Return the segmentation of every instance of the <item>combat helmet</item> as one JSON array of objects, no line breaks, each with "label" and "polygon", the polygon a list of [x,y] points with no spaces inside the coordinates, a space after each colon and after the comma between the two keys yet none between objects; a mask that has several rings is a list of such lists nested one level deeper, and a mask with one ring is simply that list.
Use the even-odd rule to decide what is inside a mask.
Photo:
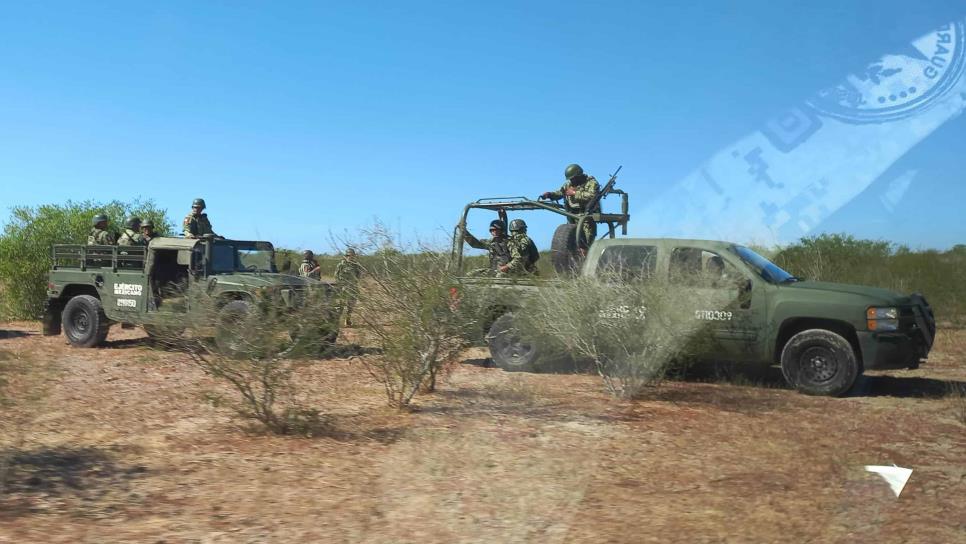
[{"label": "combat helmet", "polygon": [[100,223],[103,223],[108,221],[108,219],[106,215],[102,214],[98,214],[92,217],[92,226],[95,227]]},{"label": "combat helmet", "polygon": [[140,226],[142,229],[145,228],[149,228],[154,229],[154,225],[153,223],[150,219],[146,219],[148,220],[143,221]]},{"label": "combat helmet", "polygon": [[199,207],[202,209],[206,209],[206,204],[203,198],[195,198],[192,203],[192,208]]},{"label": "combat helmet", "polygon": [[497,219],[490,222],[489,227],[490,230],[497,229],[502,233],[506,233],[506,224],[501,220]]},{"label": "combat helmet", "polygon": [[511,233],[520,232],[527,232],[527,226],[524,220],[520,219],[515,219],[510,222],[509,226],[509,230]]},{"label": "combat helmet", "polygon": [[346,249],[344,253],[347,257],[356,255],[356,252],[354,248],[350,247]]},{"label": "combat helmet", "polygon": [[310,250],[305,250],[302,252],[302,256],[304,260],[310,260],[314,258],[314,253]]},{"label": "combat helmet", "polygon": [[572,178],[585,174],[581,166],[577,164],[569,164],[565,169],[565,177],[568,181],[574,179]]},{"label": "combat helmet", "polygon": [[141,224],[141,218],[136,216],[132,216],[127,220],[125,224],[126,228],[133,230],[139,230]]}]

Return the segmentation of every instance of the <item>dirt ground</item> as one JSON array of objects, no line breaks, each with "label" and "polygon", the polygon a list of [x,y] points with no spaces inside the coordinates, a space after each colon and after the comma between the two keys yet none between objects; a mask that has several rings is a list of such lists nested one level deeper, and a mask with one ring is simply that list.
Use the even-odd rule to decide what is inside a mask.
[{"label": "dirt ground", "polygon": [[[69,348],[62,337],[43,338],[36,323],[0,323],[0,356],[7,368],[7,404],[0,407],[0,542],[783,542],[966,542],[966,400],[949,391],[966,385],[966,330],[941,330],[930,362],[919,369],[866,376],[856,395],[841,399],[807,397],[783,388],[778,372],[749,375],[740,369],[667,382],[643,400],[625,403],[609,398],[594,375],[512,374],[486,367],[483,350],[471,350],[435,393],[418,397],[418,410],[404,414],[386,408],[383,393],[356,359],[321,360],[300,378],[315,408],[330,416],[330,430],[314,438],[277,437],[245,431],[229,409],[211,403],[212,392],[225,392],[179,354],[152,349],[140,331],[113,329],[106,348],[88,350]],[[865,472],[862,466],[894,464],[915,470],[898,500],[879,477]]]}]

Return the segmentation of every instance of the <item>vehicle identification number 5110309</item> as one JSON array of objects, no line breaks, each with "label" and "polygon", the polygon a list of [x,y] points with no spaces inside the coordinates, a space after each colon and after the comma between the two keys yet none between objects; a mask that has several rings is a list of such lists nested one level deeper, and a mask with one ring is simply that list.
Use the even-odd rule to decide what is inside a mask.
[{"label": "vehicle identification number 5110309", "polygon": [[707,310],[695,310],[695,319],[699,320],[716,321],[729,321],[733,319],[733,312],[729,311]]}]

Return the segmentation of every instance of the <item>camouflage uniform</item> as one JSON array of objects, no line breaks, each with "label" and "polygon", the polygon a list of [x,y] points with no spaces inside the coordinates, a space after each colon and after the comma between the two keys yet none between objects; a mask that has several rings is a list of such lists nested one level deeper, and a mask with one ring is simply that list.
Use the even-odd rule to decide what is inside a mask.
[{"label": "camouflage uniform", "polygon": [[212,235],[217,236],[213,231],[209,220],[206,213],[197,214],[189,213],[185,218],[183,222],[183,234],[185,238],[199,238],[205,235]]},{"label": "camouflage uniform", "polygon": [[351,326],[351,314],[359,295],[358,284],[364,268],[357,261],[344,257],[336,267],[335,274],[336,280],[339,286],[341,298],[344,304],[344,321],[346,326]]},{"label": "camouflage uniform", "polygon": [[122,234],[117,241],[117,245],[128,246],[147,246],[147,240],[139,233],[129,228],[125,228]]},{"label": "camouflage uniform", "polygon": [[531,260],[530,256],[531,248],[534,244],[530,237],[524,232],[515,232],[509,238],[507,244],[510,256],[510,260],[507,264],[508,268],[506,272],[499,272],[496,277],[522,276],[535,273],[536,269],[535,262]]},{"label": "camouflage uniform", "polygon": [[321,272],[318,267],[320,266],[317,261],[307,259],[302,261],[298,271],[300,276],[318,280],[321,280]]},{"label": "camouflage uniform", "polygon": [[89,234],[87,244],[90,245],[115,245],[115,238],[114,234],[107,230],[94,227],[91,230]]},{"label": "camouflage uniform", "polygon": [[468,275],[477,276],[492,275],[498,272],[500,266],[507,264],[510,260],[510,252],[508,246],[508,237],[493,237],[488,240],[479,240],[467,231],[464,238],[471,247],[478,249],[486,249],[489,253],[489,268],[485,269],[479,269],[471,271]]},{"label": "camouflage uniform", "polygon": [[[553,191],[544,194],[554,200],[565,199],[565,208],[572,213],[583,213],[594,212],[598,210],[588,210],[587,207],[596,196],[600,189],[599,183],[593,176],[587,175],[587,179],[584,183],[577,185],[568,180],[564,183],[559,191]],[[584,239],[590,244],[595,238],[595,234],[596,230],[594,222],[588,219],[583,222]],[[566,195],[567,190],[572,188],[574,191],[574,195]],[[570,223],[575,223],[575,220],[569,220]]]}]

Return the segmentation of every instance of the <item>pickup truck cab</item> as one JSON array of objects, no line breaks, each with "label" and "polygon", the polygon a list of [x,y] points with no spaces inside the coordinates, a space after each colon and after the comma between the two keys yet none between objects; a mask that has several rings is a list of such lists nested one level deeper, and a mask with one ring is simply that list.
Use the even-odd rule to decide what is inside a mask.
[{"label": "pickup truck cab", "polygon": [[[935,317],[924,297],[918,294],[905,295],[879,288],[798,279],[747,247],[723,241],[672,239],[613,238],[594,241],[578,273],[590,277],[619,265],[622,282],[654,282],[669,289],[688,289],[690,306],[678,309],[713,336],[713,352],[698,354],[709,360],[779,364],[788,383],[805,394],[838,396],[847,393],[863,370],[916,368],[929,354],[935,333]],[[461,289],[486,289],[486,300],[491,301],[488,340],[493,361],[504,370],[530,370],[538,363],[539,347],[523,343],[513,329],[513,312],[526,304],[527,292],[566,278],[547,280],[536,279],[461,278]]]},{"label": "pickup truck cab", "polygon": [[[193,307],[185,295],[192,286],[202,286],[201,291],[214,302],[213,307],[222,310],[229,306],[233,312],[250,310],[255,296],[270,291],[291,307],[300,303],[309,289],[321,289],[331,292],[331,285],[317,280],[281,274],[275,269],[273,244],[263,241],[243,241],[212,238],[194,239],[160,237],[152,239],[148,246],[54,245],[43,322],[45,335],[58,335],[62,329],[71,345],[79,347],[96,347],[104,341],[112,324],[141,325],[151,335],[171,326],[199,317],[201,309]],[[329,325],[337,335],[337,312],[333,310]]]}]

